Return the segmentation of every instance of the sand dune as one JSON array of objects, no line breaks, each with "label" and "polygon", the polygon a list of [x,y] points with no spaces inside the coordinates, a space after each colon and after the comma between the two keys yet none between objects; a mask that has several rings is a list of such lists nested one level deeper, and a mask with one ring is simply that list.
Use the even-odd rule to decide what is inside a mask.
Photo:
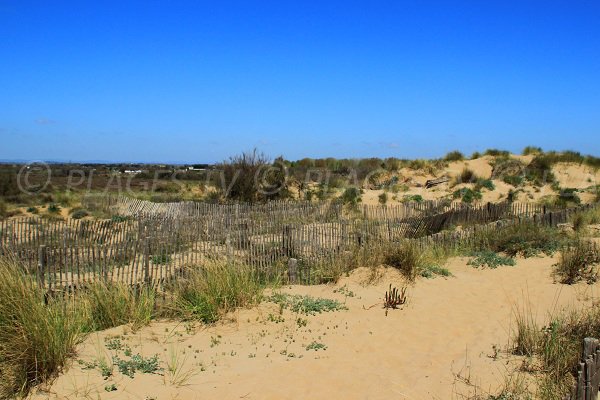
[{"label": "sand dune", "polygon": [[[466,258],[453,258],[448,266],[454,277],[447,278],[421,279],[409,289],[409,303],[401,310],[391,310],[386,317],[380,301],[389,283],[401,287],[402,279],[394,270],[385,270],[378,283],[364,285],[370,270],[358,269],[335,285],[301,286],[284,287],[282,292],[338,299],[349,309],[312,316],[296,315],[286,309],[280,317],[278,306],[267,301],[252,310],[242,310],[230,315],[227,321],[212,327],[191,329],[183,323],[157,322],[133,334],[127,326],[91,335],[79,348],[77,359],[88,362],[124,353],[106,348],[107,339],[117,337],[135,353],[148,356],[158,354],[164,369],[176,355],[180,360],[179,375],[164,371],[162,375],[137,373],[133,379],[120,374],[115,368],[113,376],[104,381],[98,369],[85,369],[77,360],[44,392],[35,393],[32,398],[155,399],[390,399],[450,399],[474,389],[472,385],[493,391],[520,360],[503,352],[496,354],[494,347],[507,349],[515,309],[530,305],[541,320],[551,311],[563,307],[579,307],[591,301],[600,285],[555,285],[550,276],[553,258],[518,259],[517,266],[492,269],[476,269],[466,265]],[[313,342],[323,343],[327,349],[306,350],[306,346]],[[104,387],[116,384],[117,391],[107,392]],[[306,326],[298,323],[298,318],[307,320]]]}]

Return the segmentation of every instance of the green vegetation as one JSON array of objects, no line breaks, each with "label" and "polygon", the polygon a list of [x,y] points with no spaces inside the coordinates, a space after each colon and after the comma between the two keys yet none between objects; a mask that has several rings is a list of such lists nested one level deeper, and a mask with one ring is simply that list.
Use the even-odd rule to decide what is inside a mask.
[{"label": "green vegetation", "polygon": [[274,293],[268,300],[279,305],[283,309],[288,309],[295,313],[299,313],[307,315],[313,315],[324,312],[330,312],[342,310],[347,310],[346,306],[336,300],[321,298],[316,298],[309,296],[293,295],[282,293]]},{"label": "green vegetation", "polygon": [[71,218],[76,219],[81,219],[87,217],[89,214],[87,210],[80,208],[75,208],[71,210]]},{"label": "green vegetation", "polygon": [[554,275],[561,283],[568,284],[573,284],[582,281],[589,283],[597,282],[598,274],[595,267],[600,263],[600,251],[594,244],[586,241],[576,241],[573,245],[566,248],[561,251],[558,263],[554,265]]},{"label": "green vegetation", "polygon": [[460,198],[462,202],[467,203],[473,203],[473,201],[480,200],[482,197],[481,191],[465,187],[453,192],[452,197],[456,199]]},{"label": "green vegetation", "polygon": [[388,200],[388,196],[386,192],[382,193],[378,196],[378,200],[380,204],[384,205],[386,204]]},{"label": "green vegetation", "polygon": [[480,191],[481,188],[485,188],[489,191],[494,191],[496,188],[492,180],[488,179],[479,179],[476,184],[474,188],[475,191]]},{"label": "green vegetation", "polygon": [[543,153],[543,151],[541,147],[531,146],[527,146],[523,149],[522,154],[523,155],[525,156],[530,155],[535,155]]},{"label": "green vegetation", "polygon": [[158,355],[146,358],[136,353],[127,360],[123,360],[117,356],[113,356],[113,363],[118,369],[120,373],[130,378],[134,378],[136,372],[148,374],[153,374],[163,370],[159,367]]},{"label": "green vegetation", "polygon": [[427,261],[425,254],[414,242],[407,241],[399,245],[389,247],[383,256],[383,263],[388,266],[398,269],[407,279],[414,280],[419,272],[424,269]]},{"label": "green vegetation", "polygon": [[257,303],[261,298],[263,286],[254,271],[245,266],[227,263],[214,262],[208,264],[201,269],[194,269],[187,279],[173,284],[174,296],[173,305],[168,307],[167,311],[168,315],[178,316],[186,320],[199,320],[205,323],[214,323],[224,314],[238,307],[246,307]]},{"label": "green vegetation", "polygon": [[[586,308],[581,311],[575,311],[563,312],[549,317],[544,326],[539,326],[530,311],[522,311],[517,315],[516,328],[513,336],[514,350],[515,354],[527,357],[523,363],[524,369],[535,374],[537,383],[536,398],[552,400],[561,400],[565,394],[569,393],[574,382],[574,368],[579,361],[582,342],[585,337],[597,337],[600,333],[600,308],[597,303],[590,308]],[[528,391],[523,391],[523,399]]]},{"label": "green vegetation", "polygon": [[52,203],[54,204],[50,204],[47,209],[48,212],[53,214],[57,214],[60,212],[61,208],[59,205]]},{"label": "green vegetation", "polygon": [[466,166],[456,178],[455,180],[455,184],[467,183],[471,183],[476,182],[478,178],[474,171],[467,167]]},{"label": "green vegetation", "polygon": [[2,374],[0,381],[0,398],[12,398],[17,395],[26,395],[30,388],[53,377],[60,371],[82,337],[82,312],[73,303],[50,300],[48,304],[44,304],[44,294],[30,278],[26,276],[18,263],[3,257],[0,261],[0,370]]},{"label": "green vegetation", "polygon": [[507,175],[502,178],[504,182],[513,186],[516,187],[520,186],[523,182],[523,180],[524,180],[522,176],[514,175]]},{"label": "green vegetation", "polygon": [[308,351],[312,350],[316,351],[321,350],[326,350],[327,348],[327,346],[322,343],[314,341],[312,342],[306,346],[306,350]]},{"label": "green vegetation", "polygon": [[452,151],[446,154],[446,155],[444,158],[444,160],[449,162],[456,161],[461,161],[465,158],[462,152],[455,150],[457,151]]},{"label": "green vegetation", "polygon": [[343,193],[341,197],[341,201],[345,204],[351,205],[354,206],[358,204],[358,203],[362,201],[361,196],[361,190],[355,187],[348,187]]},{"label": "green vegetation", "polygon": [[536,256],[541,254],[552,255],[563,246],[569,243],[570,239],[556,229],[536,224],[532,222],[524,222],[503,227],[499,229],[489,230],[484,231],[474,237],[474,249],[486,249],[498,253],[504,253],[511,258],[519,255],[526,257]]},{"label": "green vegetation", "polygon": [[476,267],[482,267],[486,266],[489,268],[495,269],[499,266],[512,266],[516,265],[515,260],[510,257],[503,257],[492,251],[484,250],[472,254],[474,258],[468,261],[467,264]]},{"label": "green vegetation", "polygon": [[427,264],[421,269],[420,274],[421,277],[429,278],[433,278],[436,276],[440,276],[447,277],[452,276],[452,275],[448,269],[434,264]]}]

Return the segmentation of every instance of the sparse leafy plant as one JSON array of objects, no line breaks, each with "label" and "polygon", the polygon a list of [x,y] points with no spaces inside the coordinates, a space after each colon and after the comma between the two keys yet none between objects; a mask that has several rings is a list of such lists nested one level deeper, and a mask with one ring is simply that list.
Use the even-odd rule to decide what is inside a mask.
[{"label": "sparse leafy plant", "polygon": [[473,254],[473,258],[467,262],[467,264],[476,267],[482,267],[486,266],[489,268],[495,269],[499,266],[512,266],[516,265],[515,260],[510,257],[504,257],[492,251],[481,251]]}]

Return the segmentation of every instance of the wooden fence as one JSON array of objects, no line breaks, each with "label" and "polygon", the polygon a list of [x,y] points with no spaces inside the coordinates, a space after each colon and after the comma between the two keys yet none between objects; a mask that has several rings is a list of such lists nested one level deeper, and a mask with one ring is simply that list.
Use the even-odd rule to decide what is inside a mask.
[{"label": "wooden fence", "polygon": [[571,394],[564,397],[563,400],[597,400],[600,386],[600,344],[597,338],[585,338],[583,344],[582,357],[577,367],[576,383],[573,388]]},{"label": "wooden fence", "polygon": [[[51,221],[39,217],[10,219],[0,222],[0,252],[8,253],[20,260],[39,282],[50,290],[72,288],[98,280],[117,281],[132,285],[143,283],[159,285],[183,275],[191,268],[210,260],[226,260],[246,264],[263,274],[272,274],[282,270],[290,257],[300,260],[307,278],[302,280],[308,284],[311,280],[311,267],[334,259],[344,253],[357,247],[411,239],[424,246],[434,243],[452,244],[467,243],[482,231],[525,220],[554,225],[566,221],[574,209],[551,211],[533,205],[513,203],[499,203],[474,206],[462,206],[437,205],[442,212],[431,214],[432,205],[413,211],[402,210],[409,216],[400,219],[400,210],[390,211],[390,207],[370,208],[352,218],[339,212],[333,221],[324,211],[322,217],[299,219],[278,217],[282,215],[289,216],[293,205],[279,205],[238,208],[228,205],[229,214],[218,208],[203,215],[170,217],[150,215],[101,221]],[[329,205],[315,204],[315,210],[326,210]],[[447,230],[454,225],[462,225],[462,230]],[[299,205],[300,210],[309,210],[310,205]],[[276,217],[268,215],[275,209]],[[292,214],[302,214],[293,209]]]}]

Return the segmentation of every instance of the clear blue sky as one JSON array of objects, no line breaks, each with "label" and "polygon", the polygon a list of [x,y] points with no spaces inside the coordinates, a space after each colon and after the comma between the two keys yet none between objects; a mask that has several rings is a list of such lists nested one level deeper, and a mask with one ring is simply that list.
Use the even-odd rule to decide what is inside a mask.
[{"label": "clear blue sky", "polygon": [[212,162],[255,146],[274,157],[281,154],[290,159],[306,157],[434,157],[456,148],[468,153],[492,146],[517,151],[529,143],[549,149],[570,149],[600,155],[600,1],[360,1],[267,1],[109,2],[0,0],[0,159],[26,159]]}]

